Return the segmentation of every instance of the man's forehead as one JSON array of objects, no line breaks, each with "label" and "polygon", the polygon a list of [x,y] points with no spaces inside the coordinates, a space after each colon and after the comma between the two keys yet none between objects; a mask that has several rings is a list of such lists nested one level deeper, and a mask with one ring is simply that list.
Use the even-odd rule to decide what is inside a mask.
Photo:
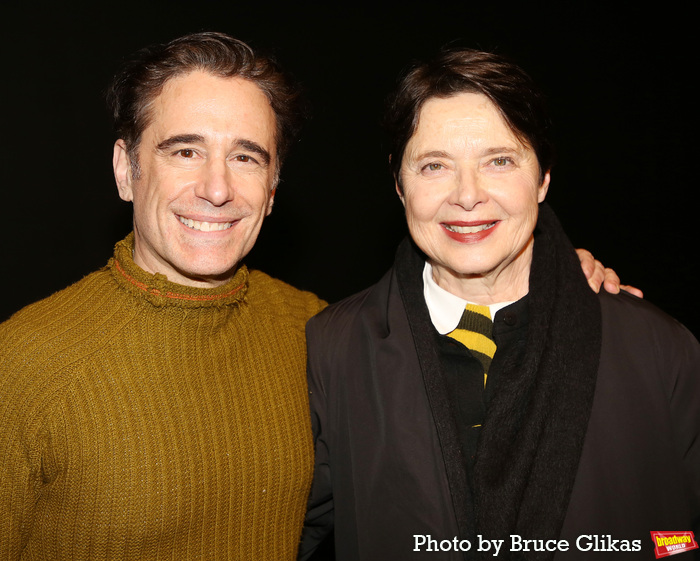
[{"label": "man's forehead", "polygon": [[185,104],[206,105],[223,104],[234,99],[236,103],[252,108],[272,110],[269,99],[256,83],[240,76],[221,76],[202,70],[194,70],[189,72],[177,75],[166,81],[160,92],[152,101],[152,105],[158,105],[162,108],[170,104],[180,105]]},{"label": "man's forehead", "polygon": [[149,109],[149,123],[144,132],[149,131],[157,136],[168,136],[174,134],[196,134],[205,138],[211,135],[256,136],[258,141],[264,141],[268,136],[272,142],[275,135],[276,117],[267,97],[257,84],[240,76],[222,77],[198,69],[172,78],[166,82],[159,95],[152,100]]}]

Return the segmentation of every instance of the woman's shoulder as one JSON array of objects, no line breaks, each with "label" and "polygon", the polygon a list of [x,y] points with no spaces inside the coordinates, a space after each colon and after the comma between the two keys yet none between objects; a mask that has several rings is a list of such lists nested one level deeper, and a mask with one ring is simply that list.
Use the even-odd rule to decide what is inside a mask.
[{"label": "woman's shoulder", "polygon": [[390,300],[395,286],[395,281],[393,270],[389,270],[379,282],[361,291],[330,305],[311,320],[307,327],[307,332],[335,332],[350,328],[354,324],[365,321],[368,317],[375,317],[385,311]]},{"label": "woman's shoulder", "polygon": [[620,336],[630,336],[638,340],[648,337],[667,337],[676,341],[686,341],[690,344],[698,344],[694,336],[684,325],[648,300],[639,298],[624,291],[616,295],[601,291],[599,297],[604,328],[610,333],[614,333]]}]

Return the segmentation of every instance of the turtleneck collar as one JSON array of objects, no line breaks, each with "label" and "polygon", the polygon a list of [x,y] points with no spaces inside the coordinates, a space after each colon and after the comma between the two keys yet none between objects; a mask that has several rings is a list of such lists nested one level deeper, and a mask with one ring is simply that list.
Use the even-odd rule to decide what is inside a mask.
[{"label": "turtleneck collar", "polygon": [[243,301],[248,288],[248,271],[245,265],[241,265],[230,280],[223,285],[213,288],[202,288],[186,286],[169,281],[165,275],[157,273],[153,274],[145,271],[133,262],[134,235],[132,231],[124,240],[116,244],[113,257],[108,264],[108,268],[111,272],[113,277],[120,287],[137,297],[145,299],[155,306],[159,307],[170,306],[185,308],[221,307],[235,305]]}]

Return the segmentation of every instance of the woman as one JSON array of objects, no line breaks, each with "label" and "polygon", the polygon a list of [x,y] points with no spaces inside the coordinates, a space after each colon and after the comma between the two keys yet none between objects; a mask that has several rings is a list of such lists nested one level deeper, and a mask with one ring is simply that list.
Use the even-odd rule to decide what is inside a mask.
[{"label": "woman", "polygon": [[588,289],[573,249],[544,200],[550,184],[551,155],[546,114],[539,94],[522,70],[494,54],[457,49],[413,69],[402,81],[387,113],[396,188],[405,209],[411,239],[399,246],[394,266],[377,285],[328,309],[308,323],[310,401],[316,448],[316,469],[302,549],[303,558],[334,525],[338,560],[489,557],[562,558],[615,558],[622,551],[652,551],[649,531],[667,529],[690,530],[700,517],[700,349],[690,332],[652,306],[629,295],[595,294]]}]

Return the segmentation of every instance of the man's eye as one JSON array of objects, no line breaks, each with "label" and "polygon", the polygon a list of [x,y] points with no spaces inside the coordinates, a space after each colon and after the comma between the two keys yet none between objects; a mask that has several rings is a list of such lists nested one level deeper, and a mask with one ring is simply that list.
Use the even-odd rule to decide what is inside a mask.
[{"label": "man's eye", "polygon": [[248,155],[242,154],[241,155],[237,155],[234,160],[241,162],[246,163],[254,161],[252,157]]},{"label": "man's eye", "polygon": [[193,158],[195,154],[194,150],[190,149],[183,149],[178,151],[178,153],[181,157],[186,158]]}]

